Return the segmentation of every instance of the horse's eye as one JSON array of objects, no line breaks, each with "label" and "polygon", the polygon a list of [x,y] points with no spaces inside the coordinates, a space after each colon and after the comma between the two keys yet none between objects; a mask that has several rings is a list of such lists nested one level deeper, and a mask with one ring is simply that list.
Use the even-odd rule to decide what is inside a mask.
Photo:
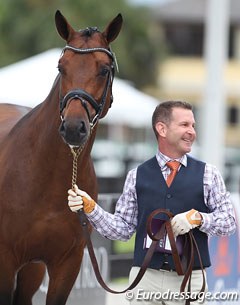
[{"label": "horse's eye", "polygon": [[102,76],[107,76],[109,72],[110,71],[108,66],[102,66],[100,70],[100,71],[99,75]]},{"label": "horse's eye", "polygon": [[58,64],[57,68],[59,72],[59,73],[63,74],[63,66],[62,68],[61,64]]}]

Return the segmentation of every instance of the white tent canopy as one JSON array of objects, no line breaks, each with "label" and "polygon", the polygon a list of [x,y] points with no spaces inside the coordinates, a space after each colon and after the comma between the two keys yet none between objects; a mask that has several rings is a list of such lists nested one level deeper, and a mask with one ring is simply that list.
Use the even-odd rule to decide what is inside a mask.
[{"label": "white tent canopy", "polygon": [[[25,106],[34,107],[43,101],[50,91],[55,78],[57,75],[57,64],[61,53],[61,49],[53,49],[32,57],[0,69],[0,82],[1,86],[0,95],[0,103],[6,103],[17,104]],[[115,78],[113,85],[114,102],[112,107],[103,122],[115,124],[121,124],[138,127],[139,126],[151,126],[151,117],[154,110],[159,101],[154,98],[139,91],[132,87],[128,82]]]},{"label": "white tent canopy", "polygon": [[0,102],[5,103],[18,104],[31,107],[35,107],[45,99],[49,92],[56,76],[58,72],[57,67],[58,60],[61,52],[59,49],[53,49],[21,61],[0,69],[0,81],[1,85],[0,96]]}]

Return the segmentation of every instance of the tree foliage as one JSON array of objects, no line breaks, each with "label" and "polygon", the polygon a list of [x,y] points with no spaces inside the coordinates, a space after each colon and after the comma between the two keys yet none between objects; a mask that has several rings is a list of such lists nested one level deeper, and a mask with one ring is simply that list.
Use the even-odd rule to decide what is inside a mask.
[{"label": "tree foliage", "polygon": [[42,52],[50,48],[63,47],[64,43],[55,30],[54,17],[55,11],[59,9],[75,29],[84,28],[88,26],[98,26],[99,30],[103,30],[109,21],[115,17],[119,12],[123,15],[124,21],[123,28],[118,38],[111,46],[117,55],[118,63],[120,68],[119,77],[130,80],[139,88],[150,84],[154,84],[159,60],[164,52],[161,46],[161,36],[157,33],[149,11],[145,8],[130,6],[126,0],[49,0],[0,0],[0,35],[1,39],[0,48],[0,67]]}]

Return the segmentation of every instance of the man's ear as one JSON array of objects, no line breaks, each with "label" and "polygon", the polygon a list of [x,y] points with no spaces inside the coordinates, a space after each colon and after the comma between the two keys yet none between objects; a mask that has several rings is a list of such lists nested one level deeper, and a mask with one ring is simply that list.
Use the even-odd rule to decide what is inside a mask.
[{"label": "man's ear", "polygon": [[159,136],[164,137],[166,136],[166,124],[165,124],[162,122],[158,122],[155,126],[155,127],[157,131]]}]

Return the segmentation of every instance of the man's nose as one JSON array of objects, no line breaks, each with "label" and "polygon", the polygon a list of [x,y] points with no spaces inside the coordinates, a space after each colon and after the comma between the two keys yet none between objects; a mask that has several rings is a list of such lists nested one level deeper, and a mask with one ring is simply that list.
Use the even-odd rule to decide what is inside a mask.
[{"label": "man's nose", "polygon": [[194,127],[189,127],[188,132],[191,134],[196,134],[196,131]]}]

